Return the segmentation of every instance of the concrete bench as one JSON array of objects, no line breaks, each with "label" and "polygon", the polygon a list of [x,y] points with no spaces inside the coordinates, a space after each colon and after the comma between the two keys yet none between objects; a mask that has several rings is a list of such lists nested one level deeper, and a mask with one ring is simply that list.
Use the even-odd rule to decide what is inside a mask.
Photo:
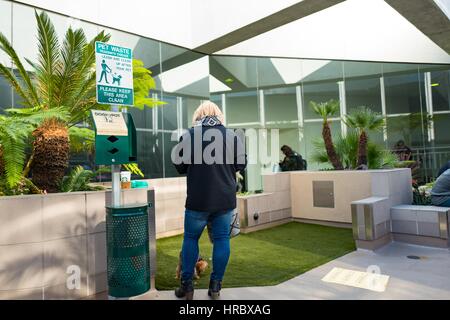
[{"label": "concrete bench", "polygon": [[352,226],[354,239],[358,248],[373,250],[385,245],[393,240],[420,245],[446,248],[450,247],[449,234],[450,208],[434,206],[400,205],[396,205],[391,207],[388,198],[382,197],[371,197],[364,199],[352,202],[351,206],[352,214]]},{"label": "concrete bench", "polygon": [[390,227],[390,202],[388,197],[370,197],[361,200],[355,201],[351,203],[353,237],[354,237],[357,247],[363,249],[374,250],[390,242],[391,242]]},{"label": "concrete bench", "polygon": [[450,208],[445,207],[431,206],[405,205],[398,205],[391,208],[391,229],[393,237],[393,240],[428,246],[445,247],[449,247],[448,238],[449,238],[448,225],[449,214]]}]

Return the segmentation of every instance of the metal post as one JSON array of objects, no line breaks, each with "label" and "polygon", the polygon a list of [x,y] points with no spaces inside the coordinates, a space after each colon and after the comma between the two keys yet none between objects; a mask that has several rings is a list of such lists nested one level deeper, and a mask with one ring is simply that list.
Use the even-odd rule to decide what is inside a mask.
[{"label": "metal post", "polygon": [[112,206],[117,207],[121,205],[121,190],[120,175],[121,165],[111,165],[112,179]]},{"label": "metal post", "polygon": [[[117,165],[111,165],[112,183],[112,206],[117,207],[121,205],[121,186],[120,175],[121,165],[119,164]],[[119,112],[119,106],[115,105],[113,105],[112,107],[111,105],[111,110],[115,112]]]}]

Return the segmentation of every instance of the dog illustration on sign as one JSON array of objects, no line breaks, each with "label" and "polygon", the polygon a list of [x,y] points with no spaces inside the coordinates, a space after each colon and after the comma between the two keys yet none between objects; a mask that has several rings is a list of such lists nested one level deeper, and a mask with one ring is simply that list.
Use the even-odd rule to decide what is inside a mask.
[{"label": "dog illustration on sign", "polygon": [[114,73],[112,77],[113,79],[112,85],[113,84],[114,86],[115,82],[119,87],[120,85],[120,83],[122,76],[117,74],[118,73]]},{"label": "dog illustration on sign", "polygon": [[120,86],[120,84],[122,77],[120,74],[118,74],[111,69],[103,59],[101,65],[102,69],[99,81],[100,82],[104,81],[105,82],[108,84],[109,84],[108,79],[108,74],[111,74],[112,78],[112,82],[113,86],[115,84],[118,86]]}]

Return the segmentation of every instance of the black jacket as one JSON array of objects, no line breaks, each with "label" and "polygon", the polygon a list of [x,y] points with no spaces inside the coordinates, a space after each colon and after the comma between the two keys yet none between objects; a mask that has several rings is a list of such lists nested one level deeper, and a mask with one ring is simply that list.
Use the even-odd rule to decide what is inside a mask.
[{"label": "black jacket", "polygon": [[[236,171],[243,171],[247,163],[244,147],[240,138],[231,130],[224,127],[216,117],[206,117],[198,125],[193,127],[183,134],[178,145],[174,149],[172,159],[177,170],[181,174],[187,174],[187,190],[186,209],[204,212],[215,212],[236,209]],[[201,156],[206,154],[215,157],[215,161],[211,162],[211,158]],[[200,141],[196,143],[200,146],[195,150],[195,141]],[[186,148],[190,147],[191,153]],[[197,137],[202,137],[201,140]]]}]

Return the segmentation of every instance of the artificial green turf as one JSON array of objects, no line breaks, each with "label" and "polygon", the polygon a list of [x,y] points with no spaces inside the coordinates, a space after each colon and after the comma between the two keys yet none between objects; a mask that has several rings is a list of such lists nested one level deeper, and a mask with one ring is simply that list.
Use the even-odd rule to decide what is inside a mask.
[{"label": "artificial green turf", "polygon": [[[231,255],[223,282],[223,287],[237,287],[274,285],[292,278],[338,257],[355,250],[351,229],[347,229],[292,222],[280,226],[247,234],[242,234],[231,240]],[[157,240],[157,263],[156,288],[160,290],[173,289],[180,283],[175,278],[175,273],[182,241],[182,235]],[[212,265],[210,258],[212,254],[212,246],[209,242],[206,229],[199,242],[200,254],[209,264],[207,271],[195,283],[195,288],[207,288]]]}]

